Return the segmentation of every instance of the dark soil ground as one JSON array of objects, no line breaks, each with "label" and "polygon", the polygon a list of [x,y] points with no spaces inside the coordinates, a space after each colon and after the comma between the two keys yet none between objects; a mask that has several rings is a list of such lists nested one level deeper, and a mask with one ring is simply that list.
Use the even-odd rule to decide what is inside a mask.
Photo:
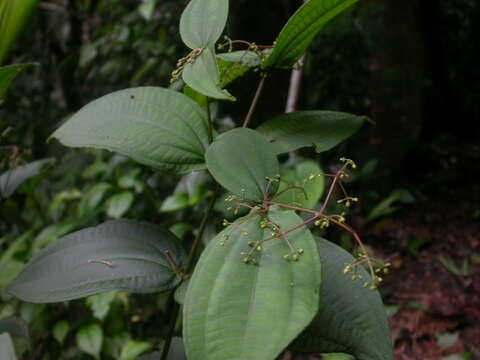
[{"label": "dark soil ground", "polygon": [[[382,258],[387,259],[392,263],[392,273],[386,280],[384,287],[386,294],[386,303],[399,310],[392,316],[390,321],[395,348],[395,360],[438,360],[452,354],[470,353],[470,359],[480,359],[480,222],[473,207],[462,203],[440,202],[431,201],[426,204],[413,205],[408,211],[403,211],[403,215],[387,224],[380,223],[372,229],[368,235],[370,244]],[[424,243],[416,252],[414,243]]]}]

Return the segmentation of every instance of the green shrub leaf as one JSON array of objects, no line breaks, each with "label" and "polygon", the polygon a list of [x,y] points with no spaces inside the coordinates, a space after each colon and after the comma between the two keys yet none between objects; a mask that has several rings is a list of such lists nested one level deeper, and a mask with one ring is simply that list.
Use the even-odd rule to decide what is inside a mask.
[{"label": "green shrub leaf", "polygon": [[[322,176],[317,176],[310,179],[310,175],[317,175],[322,173],[322,171],[316,162],[310,161],[305,161],[298,164],[292,169],[287,170],[285,173],[281,174],[281,180],[278,192],[284,192],[273,200],[274,202],[306,208],[313,209],[323,194],[325,185],[325,178]],[[290,189],[286,190],[288,186],[295,186]]]},{"label": "green shrub leaf", "polygon": [[[290,252],[283,239],[279,238],[265,242],[262,251],[255,251],[256,265],[243,263],[244,253],[253,249],[246,243],[270,238],[271,229],[260,228],[261,216],[252,213],[246,217],[239,219],[215,237],[209,244],[199,260],[189,284],[184,305],[184,340],[189,360],[203,360],[218,359],[241,360],[247,359],[272,360],[308,325],[317,312],[320,281],[320,263],[314,238],[305,226],[289,234],[288,239],[297,249],[302,248],[304,252],[299,261],[287,261],[282,257]],[[272,209],[268,216],[269,220],[279,225],[285,231],[303,222],[294,212]]]},{"label": "green shrub leaf", "polygon": [[211,49],[206,48],[190,63],[186,65],[182,73],[182,77],[186,84],[196,91],[206,96],[217,99],[228,100],[234,101],[236,99],[227,91],[219,87],[220,81],[220,77],[219,70],[214,53]]},{"label": "green shrub leaf", "polygon": [[134,199],[133,193],[129,191],[125,191],[114,195],[108,199],[107,203],[107,207],[106,211],[108,216],[116,219],[120,218],[128,211],[132,204]]},{"label": "green shrub leaf", "polygon": [[94,317],[102,321],[108,314],[110,310],[111,305],[115,298],[117,293],[113,291],[90,296],[86,298],[86,303],[90,308],[92,312]]},{"label": "green shrub leaf", "polygon": [[103,340],[103,333],[102,329],[99,325],[93,324],[86,326],[82,327],[76,334],[76,340],[78,348],[84,352],[92,356],[96,359],[100,359],[100,351],[102,346]]},{"label": "green shrub leaf", "polygon": [[152,344],[146,342],[134,340],[129,340],[123,347],[121,352],[120,359],[118,360],[134,360],[138,358],[138,356],[139,356],[152,347]]},{"label": "green shrub leaf", "polygon": [[305,52],[317,34],[324,26],[324,25],[358,1],[359,0],[309,0],[294,13],[280,33],[276,41],[276,44],[270,56],[264,62],[263,67],[275,67],[280,68],[293,66],[301,57]]},{"label": "green shrub leaf", "polygon": [[362,266],[357,266],[357,274],[362,276],[362,280],[352,281],[350,275],[342,273],[345,265],[355,262],[354,257],[338,246],[324,239],[317,238],[318,251],[321,259],[322,267],[322,282],[320,292],[321,304],[319,312],[313,321],[291,347],[296,351],[311,353],[324,352],[340,352],[352,354],[359,360],[388,360],[393,358],[391,337],[386,313],[379,293],[365,288],[361,285],[371,278]]},{"label": "green shrub leaf", "polygon": [[18,64],[2,67],[0,67],[0,105],[3,103],[6,93],[11,84],[18,74],[25,68],[29,66],[34,65],[33,63],[26,63],[22,64]]},{"label": "green shrub leaf", "polygon": [[9,288],[9,292],[25,301],[39,303],[65,301],[108,291],[126,291],[140,293],[147,293],[163,291],[173,288],[180,280],[169,263],[165,251],[169,251],[178,265],[184,264],[185,254],[176,237],[169,232],[150,224],[124,220],[116,220],[75,232],[59,240],[36,255]]},{"label": "green shrub leaf", "polygon": [[11,169],[0,175],[0,198],[6,198],[10,197],[19,186],[26,181],[31,178],[35,177],[43,172],[55,162],[55,159],[51,158],[46,159],[38,160],[25,165],[16,167]]},{"label": "green shrub leaf", "polygon": [[278,116],[268,121],[257,128],[257,131],[263,133],[272,144],[276,154],[286,153],[304,147],[315,146],[317,152],[323,152],[329,150],[355,133],[361,126],[366,118],[363,116],[357,116],[352,114],[332,111],[299,111]]},{"label": "green shrub leaf", "polygon": [[53,335],[56,341],[61,345],[63,345],[63,343],[67,336],[70,329],[70,325],[68,321],[66,320],[61,320],[54,325],[53,330]]},{"label": "green shrub leaf", "polygon": [[[217,137],[207,150],[206,155],[206,160],[208,169],[216,180],[229,191],[243,198],[251,200],[263,200],[269,181],[267,177],[273,178],[279,174],[279,164],[270,144],[263,136],[254,130],[239,128],[227,132]],[[278,186],[278,182],[272,182],[268,190],[269,194],[274,194]]]},{"label": "green shrub leaf", "polygon": [[7,56],[9,51],[15,40],[20,33],[34,9],[35,9],[39,0],[24,0],[20,1],[0,1],[0,34],[2,34],[0,41],[0,65],[2,64]]},{"label": "green shrub leaf", "polygon": [[64,145],[74,147],[95,147],[117,152],[130,157],[143,164],[161,170],[183,173],[195,170],[204,169],[204,153],[208,143],[208,126],[206,113],[193,101],[181,93],[166,89],[155,87],[140,87],[118,91],[102,97],[86,105],[57,130],[52,136],[60,140]]},{"label": "green shrub leaf", "polygon": [[183,12],[180,21],[180,34],[183,42],[191,49],[204,48],[214,45],[221,35],[225,27],[228,16],[229,0],[191,0]]}]

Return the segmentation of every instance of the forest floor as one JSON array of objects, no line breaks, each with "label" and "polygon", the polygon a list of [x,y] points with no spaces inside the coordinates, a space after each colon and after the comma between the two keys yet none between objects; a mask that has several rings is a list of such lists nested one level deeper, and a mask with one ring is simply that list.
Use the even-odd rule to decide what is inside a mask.
[{"label": "forest floor", "polygon": [[384,286],[386,303],[394,314],[390,319],[392,334],[395,345],[395,360],[401,360],[480,359],[480,222],[474,208],[465,203],[461,204],[457,201],[454,208],[451,202],[429,201],[425,204],[415,204],[402,211],[402,215],[385,223],[379,223],[371,229],[366,236],[369,240],[369,245],[376,250],[378,256],[392,262],[392,274],[387,277]]}]

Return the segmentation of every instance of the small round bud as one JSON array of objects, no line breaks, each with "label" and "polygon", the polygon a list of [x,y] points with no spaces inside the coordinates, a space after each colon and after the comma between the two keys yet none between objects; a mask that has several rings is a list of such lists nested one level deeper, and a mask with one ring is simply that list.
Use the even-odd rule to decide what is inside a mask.
[{"label": "small round bud", "polygon": [[247,264],[251,261],[250,260],[248,257],[244,257],[246,258],[243,258],[243,262],[246,264]]},{"label": "small round bud", "polygon": [[298,248],[297,253],[300,255],[304,254],[304,249],[299,249]]},{"label": "small round bud", "polygon": [[297,261],[301,258],[296,254],[293,254],[295,255],[292,255],[292,259],[293,261]]}]

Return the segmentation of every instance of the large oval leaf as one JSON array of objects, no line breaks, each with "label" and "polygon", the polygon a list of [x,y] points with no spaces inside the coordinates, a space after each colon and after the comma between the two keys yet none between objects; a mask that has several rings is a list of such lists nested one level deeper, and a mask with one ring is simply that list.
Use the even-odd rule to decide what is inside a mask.
[{"label": "large oval leaf", "polygon": [[369,276],[363,267],[359,266],[356,273],[362,276],[362,281],[352,281],[350,276],[343,273],[344,265],[353,263],[355,259],[347,252],[338,246],[324,239],[317,238],[318,251],[322,262],[322,281],[320,293],[321,305],[318,314],[310,325],[295,342],[291,347],[297,351],[310,353],[325,352],[342,352],[352,354],[359,360],[388,360],[393,358],[391,337],[386,314],[378,291],[372,291],[363,287],[363,282],[368,281]]},{"label": "large oval leaf", "polygon": [[185,262],[185,253],[176,237],[169,232],[150,224],[124,220],[115,220],[97,226],[72,233],[43,250],[29,262],[24,270],[9,288],[9,292],[26,301],[38,303],[65,301],[108,291],[126,291],[140,293],[147,293],[163,291],[173,288],[180,280],[168,260],[166,254],[167,250],[178,265]]},{"label": "large oval leaf", "polygon": [[[262,252],[255,251],[255,257],[258,265],[242,263],[243,253],[252,250],[246,242],[262,240],[269,237],[271,230],[262,228],[260,224],[262,220],[260,216],[253,214],[238,220],[210,242],[200,259],[189,283],[184,306],[184,337],[188,360],[203,360],[218,359],[241,360],[249,359],[272,360],[307,326],[318,310],[318,289],[314,287],[320,285],[320,263],[314,239],[308,229],[304,227],[290,233],[287,237],[297,249],[302,248],[304,252],[299,261],[287,261],[282,257],[290,252],[283,240],[279,238],[264,243]],[[293,212],[273,209],[267,217],[280,226],[283,231],[298,225],[303,221]]]},{"label": "large oval leaf", "polygon": [[143,164],[161,170],[183,173],[204,168],[204,153],[208,143],[208,125],[206,113],[193,101],[181,93],[157,87],[140,87],[118,91],[102,97],[86,105],[57,130],[52,136],[58,139],[65,145],[75,147],[95,147],[117,152],[130,157]]},{"label": "large oval leaf", "polygon": [[330,111],[299,111],[278,116],[262,124],[256,130],[264,134],[272,144],[276,154],[286,153],[304,147],[311,146],[315,146],[317,152],[323,152],[329,150],[355,133],[361,126],[366,118],[347,113]]},{"label": "large oval leaf", "polygon": [[206,96],[213,98],[227,100],[235,100],[235,98],[227,91],[219,87],[220,79],[219,69],[216,60],[215,56],[212,50],[208,48],[206,48],[196,57],[194,61],[186,65],[182,73],[182,77],[186,84],[198,92]]},{"label": "large oval leaf", "polygon": [[214,45],[224,30],[228,15],[229,0],[191,0],[183,12],[180,21],[180,34],[183,42],[192,49],[201,48],[205,48]]},{"label": "large oval leaf", "polygon": [[305,52],[319,31],[332,19],[357,2],[359,0],[309,0],[295,12],[295,13],[289,20],[280,33],[276,41],[276,44],[270,56],[264,62],[263,67],[291,67],[298,61]]},{"label": "large oval leaf", "polygon": [[7,333],[0,333],[0,350],[2,354],[2,360],[17,360],[17,358],[13,342],[9,334]]},{"label": "large oval leaf", "polygon": [[52,158],[46,158],[48,159],[43,159],[32,162],[31,163],[13,168],[0,175],[0,198],[6,198],[10,197],[19,186],[26,181],[42,173],[56,161]]},{"label": "large oval leaf", "polygon": [[273,178],[279,175],[279,164],[271,146],[263,136],[254,130],[249,129],[239,128],[227,132],[217,137],[207,150],[206,155],[206,160],[208,169],[216,180],[229,191],[243,198],[251,200],[262,200],[266,196],[267,186],[269,194],[274,194],[278,186],[278,182],[272,182],[268,187],[269,180],[266,178]]}]

